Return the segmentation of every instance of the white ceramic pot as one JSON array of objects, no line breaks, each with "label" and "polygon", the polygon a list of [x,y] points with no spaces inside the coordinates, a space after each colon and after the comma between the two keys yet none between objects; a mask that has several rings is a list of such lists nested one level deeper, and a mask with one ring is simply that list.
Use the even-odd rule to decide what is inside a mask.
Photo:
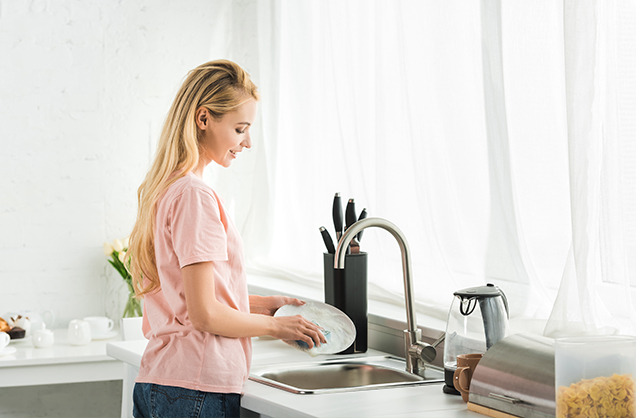
[{"label": "white ceramic pot", "polygon": [[32,340],[34,347],[39,348],[47,348],[53,346],[54,342],[54,335],[52,330],[44,329],[41,329],[33,331],[32,336]]},{"label": "white ceramic pot", "polygon": [[77,346],[85,345],[91,342],[91,331],[89,323],[85,321],[78,319],[70,321],[68,328],[67,337],[69,344]]},{"label": "white ceramic pot", "polygon": [[33,311],[26,311],[21,315],[29,318],[31,323],[31,330],[34,331],[37,329],[52,328],[54,324],[55,318],[55,313],[50,310],[45,310],[40,313]]},{"label": "white ceramic pot", "polygon": [[[50,310],[44,310],[41,314],[33,310],[24,310],[26,311],[12,312],[6,312],[1,317],[7,321],[11,327],[18,326],[26,330],[26,337],[30,336],[32,331],[39,329],[52,328],[55,320],[55,313]],[[19,324],[20,321],[13,321],[19,317],[17,316],[22,316],[22,324]],[[28,319],[28,323],[26,326],[23,319]]]}]

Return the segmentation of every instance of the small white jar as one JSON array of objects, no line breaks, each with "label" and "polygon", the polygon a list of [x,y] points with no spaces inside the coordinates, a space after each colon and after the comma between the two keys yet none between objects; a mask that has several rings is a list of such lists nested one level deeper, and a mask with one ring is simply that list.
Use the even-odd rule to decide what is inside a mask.
[{"label": "small white jar", "polygon": [[70,321],[67,334],[67,338],[68,342],[72,345],[78,346],[85,345],[90,343],[92,338],[89,323],[85,321],[78,319]]},{"label": "small white jar", "polygon": [[32,340],[34,347],[39,348],[47,348],[53,346],[54,342],[54,335],[52,330],[46,329],[39,329],[33,331],[32,336]]}]

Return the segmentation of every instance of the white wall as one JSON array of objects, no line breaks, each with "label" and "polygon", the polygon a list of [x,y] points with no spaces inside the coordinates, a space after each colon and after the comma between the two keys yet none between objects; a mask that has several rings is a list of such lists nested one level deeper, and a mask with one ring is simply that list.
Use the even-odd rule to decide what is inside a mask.
[{"label": "white wall", "polygon": [[124,283],[107,263],[102,251],[102,242],[128,235],[134,221],[136,206],[136,190],[148,166],[164,116],[175,92],[187,71],[214,57],[213,20],[222,11],[224,2],[205,0],[170,1],[166,0],[0,0],[0,315],[8,311],[52,309],[57,313],[56,327],[64,327],[71,318],[104,314],[116,319],[121,316],[127,293]]}]

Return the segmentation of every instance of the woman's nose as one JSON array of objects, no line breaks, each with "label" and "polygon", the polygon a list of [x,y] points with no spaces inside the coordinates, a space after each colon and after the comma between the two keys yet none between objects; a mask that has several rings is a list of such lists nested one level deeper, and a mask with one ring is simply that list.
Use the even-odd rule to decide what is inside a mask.
[{"label": "woman's nose", "polygon": [[252,145],[251,138],[251,137],[248,133],[247,136],[241,143],[241,145],[245,148],[246,148],[250,149]]}]

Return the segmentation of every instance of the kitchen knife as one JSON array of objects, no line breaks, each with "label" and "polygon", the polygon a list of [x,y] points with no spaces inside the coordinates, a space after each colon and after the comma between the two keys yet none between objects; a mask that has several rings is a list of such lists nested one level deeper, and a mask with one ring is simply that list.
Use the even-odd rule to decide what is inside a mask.
[{"label": "kitchen knife", "polygon": [[[345,231],[355,223],[357,219],[356,220],[355,202],[353,198],[348,200],[348,202],[345,211],[345,215],[346,227]],[[350,242],[347,254],[351,253],[352,254],[359,254],[359,244],[355,237],[353,237]]]},{"label": "kitchen knife", "polygon": [[334,197],[332,209],[332,214],[337,241],[339,241],[342,235],[343,231],[343,217],[342,210],[340,193],[336,193]]},{"label": "kitchen knife", "polygon": [[333,254],[335,254],[335,249],[333,241],[327,229],[323,226],[322,225],[319,229],[323,238],[323,240],[327,248],[328,253]]},{"label": "kitchen knife", "polygon": [[353,198],[352,198],[348,200],[348,201],[345,212],[345,216],[346,226],[345,231],[352,225],[357,221],[356,216],[355,203]]},{"label": "kitchen knife", "polygon": [[[366,218],[367,216],[367,212],[366,208],[363,208],[362,212],[361,212],[359,217],[358,220],[359,221]],[[357,235],[357,239],[360,243],[364,230],[361,230]]]}]

